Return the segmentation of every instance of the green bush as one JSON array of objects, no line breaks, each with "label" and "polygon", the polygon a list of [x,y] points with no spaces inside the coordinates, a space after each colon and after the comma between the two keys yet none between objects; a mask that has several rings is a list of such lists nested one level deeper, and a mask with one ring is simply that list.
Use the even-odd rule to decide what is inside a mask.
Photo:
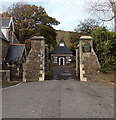
[{"label": "green bush", "polygon": [[115,65],[116,55],[115,49],[116,43],[116,33],[108,31],[105,27],[99,27],[92,31],[93,43],[94,49],[98,57],[98,59],[101,65],[101,69],[100,71],[105,73],[116,70],[116,63]]}]

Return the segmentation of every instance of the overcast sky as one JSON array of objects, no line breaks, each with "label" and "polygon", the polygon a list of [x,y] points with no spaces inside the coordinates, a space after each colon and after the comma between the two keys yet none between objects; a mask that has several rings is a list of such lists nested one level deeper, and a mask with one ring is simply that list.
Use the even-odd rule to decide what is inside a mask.
[{"label": "overcast sky", "polygon": [[[55,28],[59,30],[73,31],[75,27],[79,24],[80,21],[84,21],[84,19],[90,18],[94,17],[92,16],[88,13],[88,4],[86,4],[87,1],[91,1],[93,2],[97,0],[2,0],[2,9],[0,9],[0,11],[4,11],[7,7],[16,2],[25,2],[30,4],[34,4],[38,6],[43,6],[48,14],[48,15],[57,19],[60,23],[58,26],[52,26]],[[110,22],[106,24],[110,27],[108,28],[112,28],[113,24],[113,22]],[[101,0],[102,2],[105,1],[107,2],[109,0]]]}]

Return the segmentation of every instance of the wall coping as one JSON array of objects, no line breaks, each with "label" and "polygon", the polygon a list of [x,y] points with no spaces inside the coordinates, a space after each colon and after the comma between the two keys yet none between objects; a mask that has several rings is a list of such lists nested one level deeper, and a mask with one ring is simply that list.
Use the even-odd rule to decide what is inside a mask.
[{"label": "wall coping", "polygon": [[94,39],[90,36],[82,36],[81,35],[80,40],[91,40]]},{"label": "wall coping", "polygon": [[44,36],[35,36],[30,39],[32,40],[45,40]]}]

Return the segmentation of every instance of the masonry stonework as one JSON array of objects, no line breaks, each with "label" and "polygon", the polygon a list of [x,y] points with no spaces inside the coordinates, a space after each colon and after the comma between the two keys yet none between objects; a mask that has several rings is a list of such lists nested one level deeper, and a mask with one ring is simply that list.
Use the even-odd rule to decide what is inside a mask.
[{"label": "masonry stonework", "polygon": [[45,77],[45,38],[42,36],[34,36],[31,40],[31,49],[26,62],[24,77],[24,81],[44,81]]},{"label": "masonry stonework", "polygon": [[79,72],[78,70],[78,69],[76,69],[78,74],[78,71],[80,74],[80,81],[91,81],[95,80],[95,76],[97,76],[99,68],[100,68],[100,65],[96,54],[93,49],[92,37],[88,36],[81,36],[80,38],[79,45],[79,49],[77,49],[77,54],[76,59],[77,57],[76,61],[77,60],[76,62],[77,66],[76,64],[77,68],[79,66]]},{"label": "masonry stonework", "polygon": [[47,44],[45,44],[45,72],[47,72],[48,71],[50,67],[49,64],[50,64],[49,57],[49,49]]}]

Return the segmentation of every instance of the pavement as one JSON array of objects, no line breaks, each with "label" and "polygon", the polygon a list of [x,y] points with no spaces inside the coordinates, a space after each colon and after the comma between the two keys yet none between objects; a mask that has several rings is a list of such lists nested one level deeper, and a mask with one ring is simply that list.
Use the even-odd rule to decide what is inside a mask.
[{"label": "pavement", "polygon": [[75,68],[73,68],[70,66],[54,66],[56,67],[52,67],[50,70],[50,71],[52,75],[52,79],[59,80],[64,80],[75,79],[76,73]]},{"label": "pavement", "polygon": [[101,82],[81,82],[74,80],[50,80],[52,81],[36,82],[31,82],[23,83],[17,86],[12,87],[5,89],[2,90],[2,112],[3,118],[114,118],[114,89],[112,85],[110,84],[105,83]]}]

